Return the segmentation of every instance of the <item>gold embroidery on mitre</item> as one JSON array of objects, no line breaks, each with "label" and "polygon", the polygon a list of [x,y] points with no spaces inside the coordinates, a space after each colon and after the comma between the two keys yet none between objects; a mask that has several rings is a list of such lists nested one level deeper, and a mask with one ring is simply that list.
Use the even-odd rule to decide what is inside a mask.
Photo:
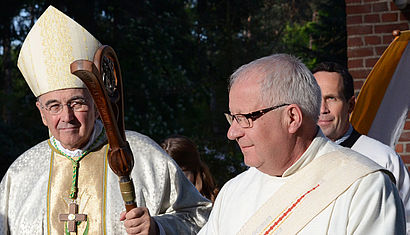
[{"label": "gold embroidery on mitre", "polygon": [[[67,18],[62,16],[56,12],[52,13],[54,14],[49,14],[48,17],[44,17],[44,20],[38,22],[40,29],[41,38],[41,42],[43,49],[43,53],[44,61],[46,68],[47,74],[49,78],[63,78],[72,76],[70,72],[69,64],[74,61],[72,44],[71,40],[71,36],[69,30],[67,26],[69,22]],[[70,86],[70,80],[66,79],[61,79],[57,82],[59,82],[61,87],[65,87]]]},{"label": "gold embroidery on mitre", "polygon": [[74,88],[85,88],[84,83],[78,78],[70,72],[70,64],[76,60],[82,59],[93,60],[95,51],[102,45],[89,32],[76,22],[55,8],[50,6],[40,17],[28,34],[22,46],[18,60],[18,66],[30,88],[36,97],[48,92],[61,89]]}]

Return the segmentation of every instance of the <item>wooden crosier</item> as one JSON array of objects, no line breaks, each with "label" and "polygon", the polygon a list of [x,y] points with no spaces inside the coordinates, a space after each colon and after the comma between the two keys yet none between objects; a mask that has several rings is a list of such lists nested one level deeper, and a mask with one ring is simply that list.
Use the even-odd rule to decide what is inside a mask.
[{"label": "wooden crosier", "polygon": [[94,56],[94,61],[82,60],[75,61],[70,65],[71,73],[80,78],[85,84],[94,100],[105,128],[108,140],[109,146],[108,160],[110,167],[119,178],[120,188],[127,212],[136,207],[134,187],[133,183],[129,176],[134,164],[133,155],[125,136],[124,119],[123,109],[124,111],[123,91],[121,73],[119,63],[116,55],[114,51],[111,47],[105,45],[100,47],[96,52]]}]

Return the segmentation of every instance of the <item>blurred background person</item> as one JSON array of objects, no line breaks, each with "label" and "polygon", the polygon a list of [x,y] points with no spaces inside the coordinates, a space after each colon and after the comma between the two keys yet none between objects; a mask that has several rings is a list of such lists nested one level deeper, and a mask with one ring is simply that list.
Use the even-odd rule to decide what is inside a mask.
[{"label": "blurred background person", "polygon": [[176,135],[167,138],[160,144],[163,149],[173,158],[183,171],[186,176],[189,180],[197,189],[203,196],[214,202],[218,192],[218,189],[212,176],[207,165],[200,159],[200,155],[196,145],[188,138],[184,136]]}]

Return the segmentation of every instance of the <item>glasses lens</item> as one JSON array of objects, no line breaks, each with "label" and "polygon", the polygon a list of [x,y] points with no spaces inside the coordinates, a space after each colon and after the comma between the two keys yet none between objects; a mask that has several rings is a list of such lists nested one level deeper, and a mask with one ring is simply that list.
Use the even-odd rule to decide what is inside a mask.
[{"label": "glasses lens", "polygon": [[233,116],[231,114],[225,113],[224,114],[226,118],[226,119],[231,126],[233,120]]},{"label": "glasses lens", "polygon": [[237,122],[238,122],[241,127],[246,128],[250,127],[250,124],[249,119],[244,116],[244,115],[239,114],[234,116]]},{"label": "glasses lens", "polygon": [[48,107],[45,108],[50,111],[50,113],[54,114],[58,114],[62,109],[63,105],[59,104],[56,104],[52,105]]},{"label": "glasses lens", "polygon": [[[88,111],[89,107],[85,101],[76,101],[72,102],[69,102],[66,104],[67,108],[72,110],[76,112],[81,112]],[[45,109],[51,113],[52,114],[60,114],[63,109],[64,104],[54,104],[48,107],[44,107],[41,103],[41,107]]]},{"label": "glasses lens", "polygon": [[87,111],[88,109],[88,105],[86,103],[80,102],[74,102],[71,104],[71,108],[75,111],[80,112]]}]

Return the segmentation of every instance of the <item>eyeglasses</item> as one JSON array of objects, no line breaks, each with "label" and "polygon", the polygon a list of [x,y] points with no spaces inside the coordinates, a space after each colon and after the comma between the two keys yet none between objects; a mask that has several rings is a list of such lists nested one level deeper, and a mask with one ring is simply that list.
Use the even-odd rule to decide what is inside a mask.
[{"label": "eyeglasses", "polygon": [[244,128],[249,128],[253,126],[253,121],[254,121],[270,111],[274,110],[287,105],[291,105],[286,103],[284,104],[278,105],[268,108],[260,110],[246,114],[237,114],[233,115],[229,113],[224,113],[227,120],[230,125],[232,125],[233,120],[235,119],[240,126]]},{"label": "eyeglasses", "polygon": [[46,110],[52,114],[55,115],[60,114],[64,108],[62,107],[66,105],[69,108],[75,112],[83,112],[88,111],[89,107],[86,100],[82,99],[75,99],[77,100],[70,101],[65,104],[57,103],[53,103],[49,106],[46,107],[44,106],[40,103],[41,108]]}]

